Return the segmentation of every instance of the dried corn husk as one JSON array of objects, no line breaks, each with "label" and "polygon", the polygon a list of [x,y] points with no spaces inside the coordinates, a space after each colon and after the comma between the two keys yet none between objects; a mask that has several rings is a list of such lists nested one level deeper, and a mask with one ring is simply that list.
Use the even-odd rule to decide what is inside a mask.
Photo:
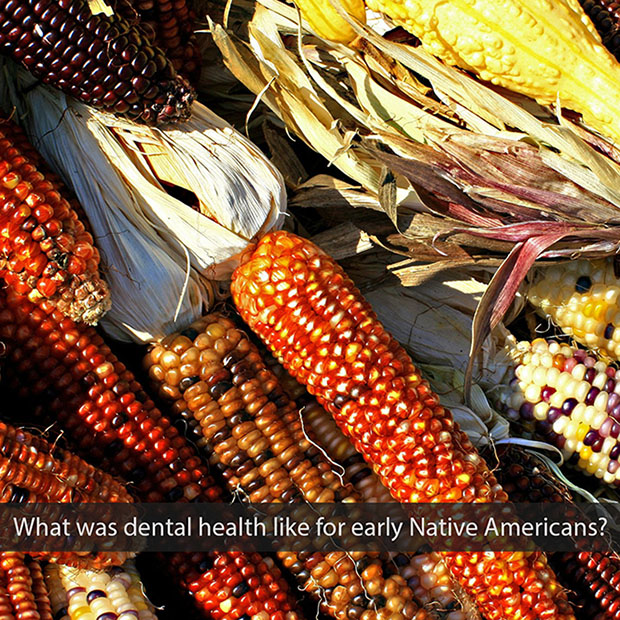
[{"label": "dried corn husk", "polygon": [[[350,21],[360,36],[351,49],[312,36],[300,20],[296,10],[280,0],[258,0],[256,5],[240,0],[228,11],[225,25],[211,24],[214,39],[229,69],[295,134],[361,187],[370,197],[364,205],[382,209],[398,229],[391,241],[398,252],[416,258],[421,243],[434,250],[439,239],[451,247],[451,251],[428,251],[421,261],[460,264],[469,257],[470,264],[480,257],[505,260],[482,299],[476,316],[472,352],[477,351],[481,343],[505,313],[528,270],[537,259],[573,256],[576,252],[589,256],[607,255],[620,250],[620,151],[605,139],[531,99],[490,86],[453,67],[446,66],[417,46],[395,42],[364,25]],[[401,220],[406,212],[411,215],[406,223]]]},{"label": "dried corn husk", "polygon": [[[282,177],[253,144],[200,104],[195,104],[191,120],[161,129],[145,127],[98,112],[55,91],[34,83],[29,75],[7,62],[1,71],[6,78],[2,101],[16,107],[18,119],[47,160],[75,192],[90,219],[106,268],[114,305],[102,325],[108,333],[121,340],[152,341],[194,321],[213,301],[217,285],[212,281],[226,278],[235,266],[235,257],[246,248],[251,239],[280,224],[284,215],[286,197]],[[164,190],[165,183],[197,201],[197,210]]]}]

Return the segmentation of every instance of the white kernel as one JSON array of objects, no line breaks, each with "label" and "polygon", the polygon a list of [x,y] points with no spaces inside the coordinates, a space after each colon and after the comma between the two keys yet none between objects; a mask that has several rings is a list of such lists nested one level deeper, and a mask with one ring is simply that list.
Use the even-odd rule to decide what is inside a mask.
[{"label": "white kernel", "polygon": [[616,439],[612,438],[614,437],[608,436],[604,441],[601,449],[601,453],[607,455],[609,454],[616,443]]},{"label": "white kernel", "polygon": [[567,438],[567,439],[564,446],[563,453],[566,458],[570,457],[575,451],[576,453],[576,440],[573,438]]},{"label": "white kernel", "polygon": [[553,367],[553,355],[549,352],[546,353],[541,355],[541,361],[540,359],[541,364],[544,368],[549,369]]},{"label": "white kernel", "polygon": [[594,403],[594,407],[600,411],[605,411],[607,406],[608,396],[607,392],[602,391],[596,396]]},{"label": "white kernel", "polygon": [[[581,402],[583,409],[579,408],[580,414],[580,420],[591,426],[595,417],[598,412],[593,406],[587,406]],[[570,417],[575,417],[574,415]],[[577,409],[577,407],[574,408]]]},{"label": "white kernel", "polygon": [[592,383],[593,386],[596,387],[601,390],[603,389],[606,383],[608,378],[606,374],[598,369],[599,371]]},{"label": "white kernel", "polygon": [[576,380],[581,381],[582,381],[585,375],[586,369],[585,365],[583,364],[578,364],[572,369],[571,374]]},{"label": "white kernel", "polygon": [[604,298],[606,302],[612,305],[616,304],[618,297],[620,293],[620,288],[613,285],[609,285],[606,290],[604,294]]},{"label": "white kernel", "polygon": [[534,410],[534,415],[535,419],[540,420],[545,420],[547,417],[547,413],[549,408],[549,404],[545,402],[541,401],[535,405]]},{"label": "white kernel", "polygon": [[603,423],[607,418],[608,417],[606,412],[604,411],[599,411],[594,417],[592,421],[591,426],[594,430],[598,430],[602,425]]},{"label": "white kernel", "polygon": [[534,371],[532,375],[532,382],[536,385],[542,387],[547,385],[547,369],[543,366],[538,366]]},{"label": "white kernel", "polygon": [[541,388],[537,385],[531,384],[526,388],[524,396],[526,400],[533,403],[537,403],[541,397]]},{"label": "white kernel", "polygon": [[[577,433],[579,425],[579,421],[571,419],[566,427],[563,434],[569,440],[576,440]],[[575,448],[573,451],[577,450],[575,444]]]},{"label": "white kernel", "polygon": [[603,475],[603,481],[608,484],[614,483],[615,479],[615,475],[607,471],[605,471]]},{"label": "white kernel", "polygon": [[555,383],[555,387],[557,391],[556,393],[565,393],[567,389],[568,384],[573,381],[572,375],[567,372],[561,372],[558,378]]},{"label": "white kernel", "polygon": [[508,406],[513,409],[518,410],[525,401],[523,394],[519,391],[520,392],[515,392],[510,395],[508,402]]},{"label": "white kernel", "polygon": [[560,435],[565,435],[565,430],[569,422],[569,418],[565,416],[561,416],[554,422],[552,427],[554,432]]},{"label": "white kernel", "polygon": [[591,385],[586,381],[580,381],[577,386],[575,392],[575,397],[578,401],[583,402],[591,388]]},{"label": "white kernel", "polygon": [[550,386],[555,388],[558,380],[561,374],[560,370],[554,367],[547,369],[546,380],[546,385]]},{"label": "white kernel", "polygon": [[552,356],[557,354],[560,352],[561,348],[560,344],[556,341],[551,341],[548,346],[549,352]]},{"label": "white kernel", "polygon": [[515,373],[516,377],[520,380],[529,383],[531,379],[533,368],[529,363],[528,365],[520,365],[516,367]]},{"label": "white kernel", "polygon": [[565,392],[558,390],[551,395],[549,403],[552,407],[561,408],[566,398]]}]

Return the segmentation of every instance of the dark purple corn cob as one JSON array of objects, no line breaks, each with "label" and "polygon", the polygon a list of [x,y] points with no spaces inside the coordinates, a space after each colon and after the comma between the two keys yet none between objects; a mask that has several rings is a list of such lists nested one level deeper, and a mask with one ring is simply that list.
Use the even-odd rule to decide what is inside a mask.
[{"label": "dark purple corn cob", "polygon": [[0,0],[0,51],[20,63],[43,82],[59,89],[90,105],[149,124],[154,124],[188,118],[195,94],[185,79],[177,75],[174,67],[163,51],[152,43],[141,25],[118,14],[95,13],[88,0]]},{"label": "dark purple corn cob", "polygon": [[620,3],[613,0],[580,0],[580,3],[585,12],[590,18],[599,34],[606,48],[620,61]]}]

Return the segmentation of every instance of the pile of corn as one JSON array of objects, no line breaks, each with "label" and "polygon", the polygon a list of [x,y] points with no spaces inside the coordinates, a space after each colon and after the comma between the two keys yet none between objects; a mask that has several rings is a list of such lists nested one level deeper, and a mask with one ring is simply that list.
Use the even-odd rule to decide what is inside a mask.
[{"label": "pile of corn", "polygon": [[[233,4],[184,0],[0,0],[0,298],[1,386],[5,416],[0,422],[0,493],[3,503],[155,502],[466,503],[620,501],[620,271],[614,256],[620,249],[620,64],[620,5],[610,0],[510,0],[504,3],[425,0],[241,0]],[[300,620],[313,617],[359,620],[610,620],[620,618],[620,558],[614,553],[462,552],[422,549],[417,553],[277,550],[273,555],[234,550],[137,556],[122,551],[21,553],[0,549],[0,618],[8,620],[162,620],[182,617],[218,620]],[[242,110],[245,133],[261,141],[270,158],[232,126]],[[230,72],[213,67],[215,49]],[[230,115],[230,123],[210,111],[209,104]]]}]

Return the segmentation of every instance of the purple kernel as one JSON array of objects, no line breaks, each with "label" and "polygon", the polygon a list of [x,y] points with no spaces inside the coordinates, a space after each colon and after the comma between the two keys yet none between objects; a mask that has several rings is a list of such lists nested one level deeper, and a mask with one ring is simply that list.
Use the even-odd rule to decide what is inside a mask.
[{"label": "purple kernel", "polygon": [[611,427],[610,434],[610,436],[614,438],[618,438],[619,435],[620,437],[620,424],[614,421]]},{"label": "purple kernel", "polygon": [[608,377],[613,378],[617,377],[616,376],[616,369],[610,366],[608,366],[605,371],[605,373]]},{"label": "purple kernel", "polygon": [[562,411],[566,416],[570,415],[575,407],[578,403],[578,401],[574,398],[569,398],[564,401],[564,402],[562,406]]},{"label": "purple kernel", "polygon": [[91,590],[87,595],[86,599],[89,604],[94,600],[98,598],[106,597],[107,596],[105,592],[101,590]]},{"label": "purple kernel", "polygon": [[583,362],[585,366],[589,369],[593,369],[594,366],[596,362],[595,358],[591,356],[586,356]]},{"label": "purple kernel", "polygon": [[587,356],[587,354],[585,350],[581,349],[576,349],[573,354],[573,358],[577,360],[579,362],[583,362]]},{"label": "purple kernel", "polygon": [[541,393],[541,397],[544,402],[549,402],[549,401],[551,397],[556,391],[556,389],[549,386],[546,386],[542,388]]},{"label": "purple kernel", "polygon": [[596,376],[596,372],[595,369],[590,367],[586,371],[584,375],[584,380],[590,383],[592,383]]},{"label": "purple kernel", "polygon": [[517,377],[514,377],[514,378],[510,380],[509,385],[512,388],[514,388],[518,386],[519,380]]},{"label": "purple kernel", "polygon": [[526,420],[534,420],[534,405],[528,402],[524,402],[521,406],[519,412],[521,417]]},{"label": "purple kernel", "polygon": [[547,414],[547,419],[550,424],[553,424],[557,419],[563,415],[561,409],[553,407],[549,407]]},{"label": "purple kernel", "polygon": [[590,430],[585,436],[583,440],[583,444],[586,446],[592,446],[597,439],[599,438],[599,434],[598,432],[594,430]]},{"label": "purple kernel", "polygon": [[612,394],[616,386],[616,382],[614,378],[609,378],[605,384],[604,390],[608,393]]},{"label": "purple kernel", "polygon": [[607,412],[609,412],[620,403],[620,395],[619,395],[614,392],[609,395],[609,397],[607,403]]},{"label": "purple kernel", "polygon": [[555,442],[556,447],[561,450],[564,448],[566,442],[566,438],[562,435],[558,435],[558,437]]},{"label": "purple kernel", "polygon": [[550,432],[552,432],[552,425],[546,420],[542,420],[537,423],[536,428],[536,429],[541,435],[545,435],[545,436],[549,435]]},{"label": "purple kernel", "polygon": [[614,423],[613,419],[608,417],[603,423],[598,431],[601,436],[605,438],[609,436]]},{"label": "purple kernel", "polygon": [[611,450],[609,454],[610,459],[615,460],[617,461],[619,456],[620,456],[620,444],[616,443],[612,449]]},{"label": "purple kernel", "polygon": [[592,451],[597,453],[601,451],[603,444],[604,440],[603,438],[599,436],[599,437],[595,439],[591,446]]},{"label": "purple kernel", "polygon": [[107,612],[97,616],[97,620],[117,620],[118,617],[116,613],[111,612]]},{"label": "purple kernel", "polygon": [[600,392],[599,388],[595,387],[592,387],[589,391],[587,395],[586,394],[585,403],[587,405],[593,405],[595,401],[596,398]]},{"label": "purple kernel", "polygon": [[604,338],[608,340],[612,338],[614,330],[614,326],[612,323],[608,323],[606,326],[604,333]]},{"label": "purple kernel", "polygon": [[614,460],[615,461],[610,461],[608,464],[608,472],[612,474],[616,473],[620,467],[620,463],[618,461]]},{"label": "purple kernel", "polygon": [[574,368],[579,364],[579,361],[574,358],[568,358],[565,363],[563,371],[571,373]]},{"label": "purple kernel", "polygon": [[618,421],[620,421],[620,404],[614,406],[612,410],[609,413],[612,417]]}]

